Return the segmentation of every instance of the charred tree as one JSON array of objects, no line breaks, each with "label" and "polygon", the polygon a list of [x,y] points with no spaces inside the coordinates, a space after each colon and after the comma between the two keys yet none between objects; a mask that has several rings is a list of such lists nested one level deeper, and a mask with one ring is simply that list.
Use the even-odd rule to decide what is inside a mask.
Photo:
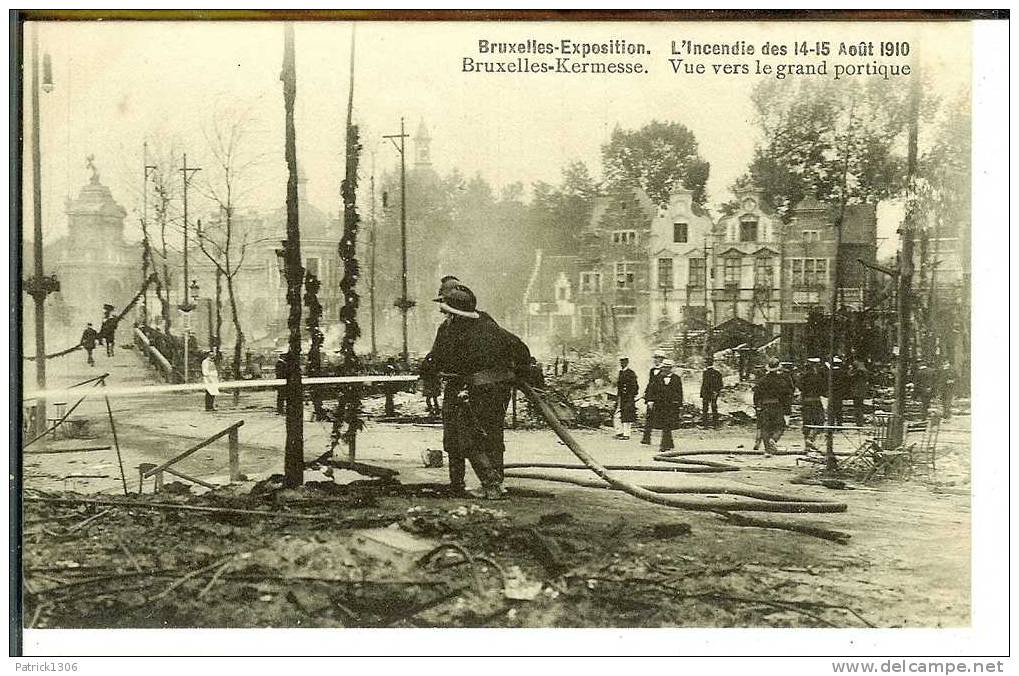
[{"label": "charred tree", "polygon": [[296,78],[294,32],[293,23],[285,23],[284,28],[284,51],[282,74],[285,114],[285,157],[288,170],[288,177],[286,197],[287,235],[284,245],[284,251],[287,291],[289,340],[286,358],[286,383],[285,387],[286,413],[285,423],[286,433],[284,465],[284,485],[288,487],[300,486],[303,482],[304,461],[303,456],[303,398],[301,376],[301,293],[303,273],[301,258],[298,210],[298,174],[294,117],[296,93]]},{"label": "charred tree", "polygon": [[[354,45],[352,33],[350,81],[347,112],[345,158],[345,177],[341,186],[344,232],[337,250],[344,266],[344,274],[339,286],[345,300],[339,314],[345,330],[340,345],[341,360],[340,371],[343,375],[356,375],[361,368],[355,349],[355,344],[361,333],[357,318],[360,298],[355,288],[360,274],[356,251],[357,234],[360,220],[356,205],[357,173],[361,148],[358,127],[352,123]],[[345,443],[351,460],[355,458],[357,433],[364,425],[361,415],[361,385],[351,384],[341,390],[334,417],[332,437],[332,450],[341,440]]]}]

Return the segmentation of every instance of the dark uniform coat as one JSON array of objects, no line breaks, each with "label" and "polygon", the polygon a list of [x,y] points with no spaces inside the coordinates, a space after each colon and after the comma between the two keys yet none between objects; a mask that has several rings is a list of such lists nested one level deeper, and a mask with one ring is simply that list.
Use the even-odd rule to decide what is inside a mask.
[{"label": "dark uniform coat", "polygon": [[821,398],[827,396],[827,378],[823,372],[808,370],[800,375],[799,388],[801,393],[802,411],[802,421],[804,426],[811,425],[825,425],[825,413]]},{"label": "dark uniform coat", "polygon": [[723,387],[723,380],[720,372],[712,366],[708,366],[703,372],[700,390],[700,395],[702,399],[712,399],[717,397]]},{"label": "dark uniform coat", "polygon": [[91,327],[86,327],[82,334],[80,344],[87,350],[93,350],[96,346],[99,334]]},{"label": "dark uniform coat", "polygon": [[790,408],[793,392],[788,375],[777,371],[768,371],[757,381],[753,395],[754,406],[758,411],[760,425],[762,432],[766,435],[773,435],[785,428],[785,412]]},{"label": "dark uniform coat", "polygon": [[653,396],[654,406],[652,413],[652,428],[662,430],[673,430],[678,429],[684,400],[682,383],[680,377],[675,373],[667,375],[660,374],[658,378],[649,385],[649,393]]},{"label": "dark uniform coat", "polygon": [[621,422],[636,422],[636,399],[639,389],[636,373],[630,368],[620,369],[617,381],[617,399],[621,417]]},{"label": "dark uniform coat", "polygon": [[529,349],[518,337],[502,328],[487,313],[479,312],[479,318],[475,319],[453,315],[446,318],[438,329],[432,349],[425,359],[421,369],[423,375],[442,374],[448,379],[442,405],[443,431],[443,446],[449,457],[450,484],[457,489],[464,486],[465,460],[469,458],[476,474],[483,485],[488,486],[501,483],[504,451],[503,425],[511,393],[511,383],[514,378],[527,378],[531,359]]}]

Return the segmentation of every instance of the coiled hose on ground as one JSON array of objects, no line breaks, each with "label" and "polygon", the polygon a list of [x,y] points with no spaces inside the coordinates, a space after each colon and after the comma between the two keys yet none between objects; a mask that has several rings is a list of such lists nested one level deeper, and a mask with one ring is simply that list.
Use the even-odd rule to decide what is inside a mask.
[{"label": "coiled hose on ground", "polygon": [[[715,490],[719,487],[696,488],[689,491],[704,494],[720,493],[755,498],[755,501],[714,499],[710,498],[696,499],[676,497],[675,493],[688,492],[670,488],[665,491],[654,490],[622,480],[585,451],[558,419],[549,405],[527,383],[518,383],[518,387],[534,405],[549,426],[578,459],[608,485],[604,485],[590,480],[562,478],[510,469],[506,476],[551,480],[602,488],[610,488],[621,491],[650,503],[690,510],[723,513],[734,511],[763,511],[793,513],[823,513],[846,512],[847,504],[824,501],[805,500],[772,494],[765,498],[765,492],[755,491],[758,495],[750,495],[751,491],[739,492],[735,489]],[[638,467],[643,471],[649,468]],[[661,490],[666,487],[653,487]]]}]

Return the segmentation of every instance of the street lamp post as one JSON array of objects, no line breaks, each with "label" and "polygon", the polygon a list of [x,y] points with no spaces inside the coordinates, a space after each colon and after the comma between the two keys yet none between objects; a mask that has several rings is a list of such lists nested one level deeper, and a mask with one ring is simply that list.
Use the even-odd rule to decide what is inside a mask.
[{"label": "street lamp post", "polygon": [[[41,192],[41,144],[39,54],[38,22],[32,22],[31,69],[31,96],[32,106],[31,147],[33,174],[33,241],[34,275],[25,281],[25,289],[34,301],[36,383],[40,392],[46,388],[45,301],[49,294],[59,291],[59,284],[54,276],[45,277],[43,266],[42,217]],[[49,55],[44,56],[42,90],[48,92],[54,90]],[[36,430],[44,429],[46,421],[46,400],[41,398],[36,401]]]},{"label": "street lamp post", "polygon": [[188,189],[190,181],[194,173],[200,170],[200,168],[188,166],[186,153],[184,153],[181,171],[183,176],[183,271],[184,275],[183,284],[183,301],[178,308],[183,312],[184,326],[184,368],[183,381],[187,384],[189,376],[189,339],[191,327],[191,321],[190,312],[194,309],[194,305],[188,295],[189,289],[194,290],[197,286],[189,287],[188,246]]}]

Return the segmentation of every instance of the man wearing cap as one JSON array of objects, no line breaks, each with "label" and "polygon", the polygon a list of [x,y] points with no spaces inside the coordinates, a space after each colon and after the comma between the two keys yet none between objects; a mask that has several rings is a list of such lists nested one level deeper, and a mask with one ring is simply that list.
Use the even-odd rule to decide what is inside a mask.
[{"label": "man wearing cap", "polygon": [[629,360],[627,356],[620,356],[619,361],[620,369],[617,379],[617,406],[620,413],[621,428],[615,437],[619,439],[628,440],[630,436],[631,426],[636,420],[636,399],[639,389],[636,373],[629,366]]},{"label": "man wearing cap", "polygon": [[683,391],[681,379],[672,372],[674,363],[671,359],[667,359],[662,362],[661,371],[657,379],[649,385],[654,403],[652,424],[654,429],[662,430],[660,450],[670,450],[674,448],[672,430],[678,428],[683,402]]},{"label": "man wearing cap", "polygon": [[702,402],[702,414],[701,425],[705,427],[709,426],[708,419],[709,407],[712,414],[711,426],[718,426],[718,414],[717,399],[723,387],[723,382],[721,374],[713,365],[712,357],[705,357],[705,368],[702,374],[702,381],[700,389],[700,395]]},{"label": "man wearing cap", "polygon": [[488,315],[477,310],[475,295],[465,286],[460,284],[442,292],[438,302],[440,311],[447,316],[439,328],[431,351],[425,359],[421,370],[439,373],[447,381],[442,406],[444,450],[448,453],[451,490],[456,495],[465,491],[465,458],[469,460],[483,487],[477,496],[487,499],[501,499],[506,495],[501,485],[504,449],[503,426],[513,381],[529,369],[530,351],[519,338],[502,328]]},{"label": "man wearing cap", "polygon": [[644,399],[646,403],[646,414],[645,425],[641,441],[642,444],[650,445],[651,443],[654,402],[654,384],[659,377],[662,368],[662,364],[665,359],[665,353],[661,350],[655,350],[652,357],[652,365],[649,371],[648,382],[645,391]]},{"label": "man wearing cap", "polygon": [[825,410],[821,398],[827,395],[827,381],[825,375],[821,370],[821,360],[815,357],[807,359],[806,368],[801,375],[798,385],[801,396],[801,409],[804,443],[805,448],[813,450],[819,450],[814,441],[818,433],[818,429],[811,429],[812,426],[820,426],[825,424]]},{"label": "man wearing cap", "polygon": [[754,389],[753,398],[759,421],[764,447],[764,453],[766,457],[777,451],[777,441],[786,427],[785,415],[790,405],[793,392],[787,375],[783,373],[778,358],[771,357],[768,362],[766,371],[757,382]]}]

